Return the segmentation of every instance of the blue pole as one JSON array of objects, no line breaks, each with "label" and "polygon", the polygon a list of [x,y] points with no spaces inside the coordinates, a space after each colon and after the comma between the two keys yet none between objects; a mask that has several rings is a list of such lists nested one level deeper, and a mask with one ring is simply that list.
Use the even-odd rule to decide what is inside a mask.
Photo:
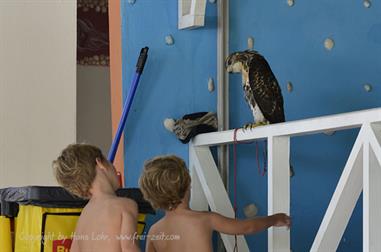
[{"label": "blue pole", "polygon": [[143,71],[146,60],[147,59],[148,47],[146,47],[141,49],[140,55],[136,67],[136,71],[133,77],[128,96],[124,104],[122,115],[120,120],[116,134],[108,154],[108,160],[112,163],[114,162],[116,153],[118,148],[119,144],[123,131],[127,118],[129,112],[131,107],[134,96],[136,92],[140,77]]}]

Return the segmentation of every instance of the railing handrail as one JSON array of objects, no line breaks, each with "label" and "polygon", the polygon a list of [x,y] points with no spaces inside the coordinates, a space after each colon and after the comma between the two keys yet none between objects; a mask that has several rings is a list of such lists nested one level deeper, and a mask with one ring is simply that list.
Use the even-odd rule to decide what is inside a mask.
[{"label": "railing handrail", "polygon": [[[329,131],[335,131],[355,128],[359,128],[362,124],[366,123],[381,122],[381,108],[375,108],[371,109],[363,110],[358,111],[338,114],[323,116],[312,118],[298,120],[258,127],[251,130],[243,131],[241,128],[237,133],[237,140],[242,141],[258,140],[276,136],[298,136],[322,133]],[[191,141],[194,146],[210,146],[233,143],[234,130],[226,130],[228,131],[223,131],[201,134],[197,136]]]}]

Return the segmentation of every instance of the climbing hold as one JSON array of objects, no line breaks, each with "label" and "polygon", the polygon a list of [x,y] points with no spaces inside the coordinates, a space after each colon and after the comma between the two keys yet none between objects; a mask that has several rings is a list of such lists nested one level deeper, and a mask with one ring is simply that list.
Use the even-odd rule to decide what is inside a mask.
[{"label": "climbing hold", "polygon": [[128,3],[131,5],[135,4],[136,0],[128,0]]},{"label": "climbing hold", "polygon": [[213,92],[215,88],[213,78],[210,77],[208,80],[208,88],[209,92]]},{"label": "climbing hold", "polygon": [[371,6],[371,1],[369,0],[364,0],[363,3],[364,7],[366,8],[370,8]]},{"label": "climbing hold", "polygon": [[337,132],[335,131],[325,131],[322,133],[328,136],[332,136]]},{"label": "climbing hold", "polygon": [[167,45],[173,45],[174,44],[174,40],[172,36],[171,35],[168,35],[165,37],[165,41]]},{"label": "climbing hold", "polygon": [[368,84],[364,84],[364,90],[367,92],[371,92],[372,90],[372,85],[367,83]]},{"label": "climbing hold", "polygon": [[174,131],[175,121],[174,119],[170,118],[166,118],[163,123],[164,127],[169,131],[172,132]]},{"label": "climbing hold", "polygon": [[335,45],[334,40],[330,38],[326,38],[324,42],[324,45],[326,49],[330,51],[334,46]]},{"label": "climbing hold", "polygon": [[293,5],[294,7],[295,2],[294,4],[294,0],[287,0],[288,6],[292,7]]},{"label": "climbing hold", "polygon": [[258,210],[257,206],[253,203],[250,204],[244,207],[244,213],[247,218],[253,218],[257,215],[258,211]]},{"label": "climbing hold", "polygon": [[248,44],[248,48],[249,50],[253,50],[254,46],[254,38],[252,37],[248,37],[247,44]]},{"label": "climbing hold", "polygon": [[287,90],[289,93],[293,91],[293,85],[289,80],[287,83]]}]

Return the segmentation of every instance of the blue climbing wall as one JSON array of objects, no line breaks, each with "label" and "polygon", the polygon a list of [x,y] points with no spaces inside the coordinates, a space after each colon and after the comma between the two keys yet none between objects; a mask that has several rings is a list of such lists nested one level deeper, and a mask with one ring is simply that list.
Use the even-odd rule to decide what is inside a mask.
[{"label": "blue climbing wall", "polygon": [[[188,160],[188,146],[182,144],[170,133],[163,127],[163,119],[168,118],[179,118],[186,114],[198,111],[216,111],[216,93],[209,93],[207,86],[209,76],[215,79],[216,71],[216,9],[214,4],[208,9],[206,27],[198,30],[184,31],[177,29],[177,4],[172,1],[158,1],[138,0],[133,6],[126,1],[122,1],[123,79],[123,93],[124,99],[128,92],[140,49],[147,45],[150,49],[147,64],[141,79],[126,126],[125,135],[125,155],[126,181],[128,186],[136,186],[144,160],[160,154],[176,154]],[[166,45],[165,38],[168,34],[174,38],[174,45]]]},{"label": "blue climbing wall", "polygon": [[[139,0],[133,5],[123,0],[121,8],[122,22],[123,78],[123,97],[126,98],[134,71],[138,55],[142,47],[146,46],[150,47],[148,59],[125,127],[125,174],[127,187],[137,186],[138,180],[144,161],[157,155],[170,154],[178,155],[188,161],[188,145],[181,144],[174,135],[166,130],[163,125],[163,119],[168,118],[179,118],[186,114],[198,111],[216,111],[216,93],[209,93],[207,86],[209,76],[215,79],[216,75],[216,5],[209,6],[206,21],[206,28],[188,31],[177,30],[177,1],[157,0]],[[174,44],[170,46],[166,45],[165,38],[168,34],[174,38]],[[149,224],[159,217],[151,218]]]},{"label": "blue climbing wall", "polygon": [[[381,77],[379,73],[381,66],[381,23],[380,18],[381,4],[375,0],[369,8],[364,8],[362,0],[352,1],[339,0],[335,1],[296,1],[293,7],[287,6],[287,1],[237,0],[230,2],[230,51],[246,50],[248,36],[255,38],[254,48],[267,58],[282,88],[285,102],[286,120],[294,120],[381,106]],[[149,58],[128,119],[125,132],[125,161],[127,186],[136,186],[144,160],[156,155],[174,153],[188,160],[188,148],[176,140],[163,126],[162,121],[168,117],[178,118],[185,114],[198,111],[216,111],[216,92],[210,94],[207,89],[207,79],[216,75],[216,4],[207,3],[206,28],[185,31],[177,29],[177,1],[151,0],[137,0],[134,6],[122,0],[123,80],[123,96],[126,97],[140,48],[150,46]],[[293,226],[291,230],[291,244],[293,251],[308,251],[322,219],[357,134],[356,130],[335,132],[333,136],[321,135],[293,138],[291,142],[291,159],[296,175],[291,180],[291,212],[293,219]],[[263,176],[258,171],[256,156],[256,143],[238,146],[238,215],[243,218],[243,207],[254,202],[259,208],[259,216],[267,213],[267,175]],[[230,128],[239,127],[252,120],[251,112],[243,100],[240,75],[233,75],[230,80]],[[356,252],[362,250],[362,216],[360,200],[339,247],[339,251]],[[267,238],[266,231],[254,236],[247,236],[249,246],[256,251],[267,251]],[[327,37],[333,39],[336,45],[329,51],[324,48],[324,41]],[[262,156],[264,143],[260,142],[258,151],[260,168],[264,168]],[[165,36],[171,34],[176,44],[171,46],[165,45]],[[367,82],[373,86],[372,92],[366,92],[363,87]],[[287,91],[286,84],[290,80],[294,88],[292,92]]]},{"label": "blue climbing wall", "polygon": [[[286,120],[294,120],[381,106],[381,77],[379,73],[381,66],[381,23],[380,19],[381,3],[373,2],[371,8],[364,8],[362,1],[347,1],[343,0],[333,1],[296,1],[293,7],[287,6],[287,1],[241,0],[230,2],[230,51],[247,49],[247,37],[252,36],[255,40],[254,48],[263,54],[269,62],[282,88],[285,102]],[[348,131],[338,132],[332,136],[320,135],[292,138],[291,143],[291,160],[296,174],[291,181],[291,213],[293,220],[293,226],[291,230],[291,246],[294,251],[305,251],[309,250],[356,137],[357,131]],[[267,176],[263,177],[259,174],[256,162],[256,148],[253,144],[238,146],[238,198],[239,216],[243,217],[242,207],[252,202],[258,204],[260,216],[267,213]],[[230,90],[231,112],[231,127],[239,127],[251,120],[250,111],[242,99],[241,81],[239,76],[232,76]],[[362,204],[360,200],[339,247],[339,251],[362,251]],[[266,251],[267,236],[265,232],[255,236],[251,236],[248,241],[251,248],[258,248],[258,251]],[[324,43],[326,38],[334,39],[335,45],[331,51],[325,50]],[[373,87],[372,92],[366,92],[362,86],[369,82]],[[294,90],[290,94],[287,90],[288,80],[293,84]],[[263,169],[263,160],[259,165]]]}]

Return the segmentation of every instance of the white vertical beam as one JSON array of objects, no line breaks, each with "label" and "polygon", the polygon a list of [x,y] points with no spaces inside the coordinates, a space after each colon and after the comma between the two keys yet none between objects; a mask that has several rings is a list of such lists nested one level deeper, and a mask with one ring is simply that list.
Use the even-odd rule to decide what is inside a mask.
[{"label": "white vertical beam", "polygon": [[369,141],[364,144],[364,174],[363,205],[363,251],[368,252],[377,252],[381,251],[381,233],[380,229],[381,223],[381,218],[380,214],[381,206],[381,163],[380,161],[381,149],[379,141],[379,125],[375,125],[374,127],[367,126],[368,139]]},{"label": "white vertical beam", "polygon": [[[198,211],[208,211],[208,203],[206,198],[200,181],[196,171],[195,168],[195,159],[198,158],[194,156],[196,152],[192,151],[189,151],[189,170],[191,178],[191,194],[190,205],[191,209]],[[194,148],[192,144],[189,144],[189,150],[190,150]]]},{"label": "white vertical beam", "polygon": [[[217,212],[227,217],[234,218],[234,211],[227,193],[209,148],[207,147],[194,147],[190,146],[189,150],[194,161],[193,166],[199,178],[200,183],[204,192],[206,198],[212,211]],[[235,238],[231,235],[221,234],[221,237],[224,243],[226,250],[230,252],[233,252],[235,243]],[[244,236],[237,236],[237,243],[239,252],[243,252],[250,251],[245,240]]]},{"label": "white vertical beam", "polygon": [[[218,86],[217,91],[217,109],[218,127],[218,131],[224,131],[229,129],[229,74],[225,68],[225,60],[229,53],[229,0],[218,0],[217,3],[217,82]],[[226,145],[220,145],[218,148],[218,167],[224,184],[229,193],[229,147]],[[217,248],[217,252],[224,252],[220,239],[218,239]]]},{"label": "white vertical beam", "polygon": [[[225,60],[229,53],[229,0],[219,0],[217,3],[218,20],[217,21],[217,82],[218,86],[217,93],[217,109],[218,127],[218,131],[224,131],[229,129],[229,74],[225,68]],[[229,178],[229,149],[227,145],[220,145],[218,148],[218,166],[220,170],[222,178],[226,188],[229,188],[228,182]]]},{"label": "white vertical beam", "polygon": [[[282,137],[269,137],[268,142],[268,209],[268,214],[271,215],[277,213],[283,213],[290,214],[290,165],[289,161],[290,157],[290,139],[287,135]],[[277,252],[290,251],[290,231],[283,227],[273,227],[268,230],[268,251],[273,252]]]},{"label": "white vertical beam", "polygon": [[323,252],[328,251],[336,251],[343,234],[351,216],[354,208],[362,190],[363,182],[362,180],[363,176],[363,172],[362,168],[363,164],[363,153],[362,148],[364,140],[364,128],[362,128],[357,138],[343,171],[339,181],[329,205],[319,229],[312,246],[311,251],[315,252],[319,251]]},{"label": "white vertical beam", "polygon": [[369,180],[369,170],[370,166],[369,161],[370,163],[369,157],[370,159],[369,146],[369,142],[365,142],[367,143],[364,143],[363,152],[364,157],[363,160],[363,171],[364,175],[363,180],[363,230],[363,252],[370,252],[369,244],[370,242],[370,213],[369,209],[370,205]]},{"label": "white vertical beam", "polygon": [[373,149],[377,159],[378,159],[378,162],[381,163],[381,123],[372,123],[370,126],[369,124],[369,128],[372,134],[371,135],[369,138],[370,144],[372,148]]}]

